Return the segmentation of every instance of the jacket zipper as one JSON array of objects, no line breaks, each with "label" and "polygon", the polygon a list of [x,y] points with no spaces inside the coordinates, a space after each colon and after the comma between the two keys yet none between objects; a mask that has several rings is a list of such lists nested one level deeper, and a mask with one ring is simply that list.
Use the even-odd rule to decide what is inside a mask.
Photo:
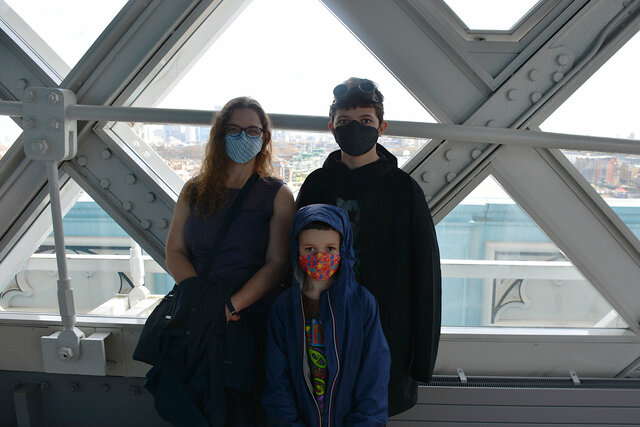
[{"label": "jacket zipper", "polygon": [[[308,363],[306,355],[306,349],[307,341],[306,343],[305,319],[303,306],[302,295],[300,294],[301,311],[302,325],[302,340],[303,346],[302,350],[303,354],[303,363]],[[315,406],[318,417],[318,426],[322,427],[322,418],[320,410],[314,394],[312,389],[310,385],[303,365],[302,368],[302,374],[305,379],[305,383],[310,393]]]},{"label": "jacket zipper", "polygon": [[333,383],[331,388],[331,392],[329,398],[328,423],[329,427],[332,425],[332,419],[331,415],[334,395],[335,386],[337,381],[338,376],[340,372],[340,360],[338,351],[337,338],[337,333],[336,326],[335,315],[331,301],[330,295],[330,291],[327,291],[327,297],[328,301],[332,318],[332,322],[334,345],[334,349],[336,357],[337,365],[336,372]]}]

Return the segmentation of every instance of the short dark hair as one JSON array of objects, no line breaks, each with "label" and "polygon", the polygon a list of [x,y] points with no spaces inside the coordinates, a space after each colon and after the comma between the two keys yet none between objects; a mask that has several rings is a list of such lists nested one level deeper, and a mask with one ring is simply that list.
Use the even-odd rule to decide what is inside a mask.
[{"label": "short dark hair", "polygon": [[305,230],[311,229],[318,230],[332,230],[338,232],[335,228],[328,224],[322,221],[312,221],[307,224],[302,228],[301,232]]},{"label": "short dark hair", "polygon": [[342,83],[350,89],[359,87],[362,82],[373,84],[375,87],[375,95],[377,96],[378,102],[368,100],[356,95],[357,91],[349,91],[346,96],[342,99],[340,103],[331,103],[329,114],[330,122],[333,122],[337,109],[350,109],[358,107],[362,107],[371,106],[375,109],[376,115],[380,123],[383,123],[384,109],[383,103],[384,97],[374,82],[368,79],[351,77]]}]

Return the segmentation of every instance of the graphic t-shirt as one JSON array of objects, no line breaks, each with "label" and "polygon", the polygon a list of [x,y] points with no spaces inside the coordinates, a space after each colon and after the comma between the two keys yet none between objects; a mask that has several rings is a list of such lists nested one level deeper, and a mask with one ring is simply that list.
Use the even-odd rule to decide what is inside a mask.
[{"label": "graphic t-shirt", "polygon": [[312,385],[313,393],[319,408],[321,414],[323,413],[324,401],[326,389],[327,371],[327,362],[325,354],[325,347],[323,331],[319,310],[319,301],[314,301],[308,298],[303,293],[303,308],[305,315],[305,331],[307,346],[308,361],[310,369],[310,380]]}]

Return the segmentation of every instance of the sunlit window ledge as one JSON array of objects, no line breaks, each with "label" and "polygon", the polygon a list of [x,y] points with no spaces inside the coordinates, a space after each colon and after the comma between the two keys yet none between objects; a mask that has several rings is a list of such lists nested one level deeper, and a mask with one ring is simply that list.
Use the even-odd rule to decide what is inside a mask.
[{"label": "sunlit window ledge", "polygon": [[[517,327],[460,327],[442,326],[441,331],[441,338],[447,341],[470,340],[482,340],[487,339],[503,341],[517,340],[521,341],[550,340],[567,341],[568,338],[573,337],[579,340],[585,337],[594,338],[600,341],[610,339],[617,341],[622,338],[625,342],[632,341],[640,342],[640,338],[628,329],[618,328],[549,328]],[[49,326],[61,326],[61,321],[59,315],[30,313],[0,312],[0,325],[26,325]],[[140,329],[145,322],[146,318],[94,316],[87,316],[77,315],[77,327],[121,327],[129,329]]]},{"label": "sunlit window ledge", "polygon": [[636,341],[640,342],[640,338],[627,328],[587,328],[533,327],[459,327],[443,326],[441,329],[441,338],[449,341],[489,338],[496,340],[505,341],[516,339],[522,341],[522,340],[533,341],[541,339],[547,340],[556,337],[560,341],[565,341],[570,337],[579,337],[607,338],[617,339],[624,336],[624,341]]}]

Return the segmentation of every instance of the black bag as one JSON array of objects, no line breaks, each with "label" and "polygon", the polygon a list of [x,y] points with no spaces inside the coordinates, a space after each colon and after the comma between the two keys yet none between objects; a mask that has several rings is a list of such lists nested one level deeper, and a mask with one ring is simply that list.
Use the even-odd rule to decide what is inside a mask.
[{"label": "black bag", "polygon": [[173,288],[160,302],[148,317],[140,334],[138,342],[132,356],[134,360],[138,360],[152,365],[156,364],[162,360],[164,352],[161,348],[162,331],[166,329],[171,323],[175,323],[182,316],[186,316],[186,311],[192,306],[191,301],[196,301],[201,291],[200,287],[210,285],[207,281],[209,271],[222,244],[237,211],[248,193],[258,179],[258,174],[253,174],[245,184],[229,209],[226,213],[202,274],[198,276],[186,279],[177,284]]}]

